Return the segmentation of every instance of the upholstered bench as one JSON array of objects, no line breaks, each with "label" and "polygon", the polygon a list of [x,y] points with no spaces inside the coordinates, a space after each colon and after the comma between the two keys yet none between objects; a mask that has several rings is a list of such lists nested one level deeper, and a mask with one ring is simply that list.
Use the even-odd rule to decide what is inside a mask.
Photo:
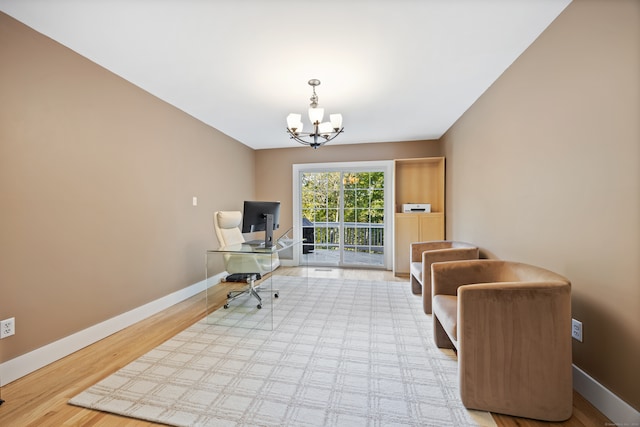
[{"label": "upholstered bench", "polygon": [[507,261],[475,260],[434,263],[431,267],[433,306],[434,339],[438,347],[456,349],[458,357],[460,394],[463,404],[468,408],[549,421],[562,421],[571,417],[572,409],[571,289],[569,280],[553,272],[531,265]]}]

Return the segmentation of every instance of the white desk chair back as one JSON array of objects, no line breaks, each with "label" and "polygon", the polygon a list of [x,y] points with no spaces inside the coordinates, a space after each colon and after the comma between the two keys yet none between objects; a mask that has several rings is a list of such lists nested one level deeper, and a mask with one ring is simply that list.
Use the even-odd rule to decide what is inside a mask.
[{"label": "white desk chair back", "polygon": [[[276,269],[280,265],[278,253],[261,255],[225,254],[224,259],[226,271],[230,273],[259,273],[262,275],[269,273]],[[221,247],[242,244],[245,240],[240,228],[242,220],[242,213],[239,211],[218,211],[214,213],[214,227],[219,243]]]}]

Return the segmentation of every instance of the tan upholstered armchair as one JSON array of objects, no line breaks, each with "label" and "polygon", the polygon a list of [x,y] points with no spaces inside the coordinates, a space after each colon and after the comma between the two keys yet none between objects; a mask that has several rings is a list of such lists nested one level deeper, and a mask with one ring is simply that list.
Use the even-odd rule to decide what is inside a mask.
[{"label": "tan upholstered armchair", "polygon": [[410,244],[410,277],[412,292],[417,295],[422,293],[423,297],[423,309],[426,314],[431,314],[432,310],[431,275],[431,263],[438,262],[459,260],[476,259],[479,257],[479,249],[475,246],[468,243],[443,240],[439,241],[418,242]]},{"label": "tan upholstered armchair", "polygon": [[549,421],[561,421],[570,418],[572,411],[571,290],[569,280],[560,275],[536,266],[500,260],[472,260],[432,264],[434,338],[438,347],[455,348],[458,354],[460,391],[463,404],[469,408]]}]

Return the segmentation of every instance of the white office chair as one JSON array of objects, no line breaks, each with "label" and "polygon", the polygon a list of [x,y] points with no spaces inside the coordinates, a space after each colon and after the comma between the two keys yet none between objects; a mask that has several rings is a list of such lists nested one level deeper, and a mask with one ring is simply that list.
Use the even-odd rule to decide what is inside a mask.
[{"label": "white office chair", "polygon": [[[260,280],[263,276],[272,272],[280,265],[278,254],[255,254],[225,253],[223,257],[225,268],[229,275],[225,279],[226,281],[245,282],[249,285],[245,290],[228,292],[227,302],[224,306],[225,309],[229,307],[230,302],[243,295],[251,295],[258,300],[258,308],[262,308],[262,300],[255,285],[256,280]],[[239,211],[216,211],[214,215],[214,228],[221,247],[226,247],[243,244],[245,240],[240,228],[243,214]],[[274,296],[278,298],[278,290],[274,290]]]}]

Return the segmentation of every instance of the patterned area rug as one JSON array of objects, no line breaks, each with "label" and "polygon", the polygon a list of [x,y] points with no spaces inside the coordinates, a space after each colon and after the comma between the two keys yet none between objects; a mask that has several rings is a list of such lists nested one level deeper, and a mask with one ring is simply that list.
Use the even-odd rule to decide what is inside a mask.
[{"label": "patterned area rug", "polygon": [[411,294],[409,283],[309,278],[309,282],[295,277],[279,276],[276,284],[281,293],[273,306],[274,328],[268,331],[229,326],[224,321],[225,316],[234,316],[234,307],[213,313],[215,325],[204,319],[72,399],[70,404],[177,426],[496,426],[489,413],[466,410],[459,400],[457,381],[457,362],[453,352],[436,348],[433,343],[431,317],[424,315],[420,297]]}]

